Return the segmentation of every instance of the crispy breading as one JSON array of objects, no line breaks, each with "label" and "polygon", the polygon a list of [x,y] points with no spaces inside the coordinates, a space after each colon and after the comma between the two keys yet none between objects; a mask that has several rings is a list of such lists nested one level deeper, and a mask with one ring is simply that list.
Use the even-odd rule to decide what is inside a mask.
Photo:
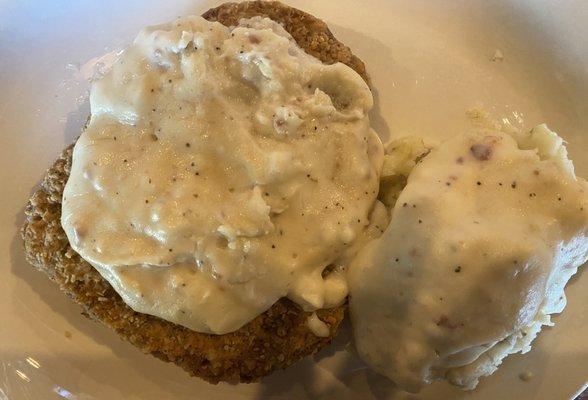
[{"label": "crispy breading", "polygon": [[325,22],[309,14],[297,9],[283,4],[277,1],[251,1],[239,3],[225,3],[218,7],[209,10],[201,16],[210,21],[217,21],[226,26],[236,26],[240,19],[258,16],[264,16],[280,23],[303,50],[327,64],[341,62],[354,69],[368,84],[369,82],[364,63],[352,53],[350,49],[334,37]]},{"label": "crispy breading", "polygon": [[[26,256],[29,262],[56,282],[67,295],[82,306],[85,315],[110,327],[123,339],[159,358],[179,365],[191,374],[213,383],[221,381],[238,382],[253,382],[277,369],[285,368],[304,357],[315,353],[328,344],[336,333],[344,315],[344,306],[316,312],[329,327],[331,336],[323,338],[315,336],[305,325],[309,314],[287,299],[280,300],[267,311],[235,332],[222,335],[213,335],[195,332],[157,317],[136,312],[126,305],[105,279],[72,249],[60,223],[62,194],[71,169],[72,145],[66,149],[47,172],[39,190],[32,195],[26,208],[26,219],[22,232]],[[267,16],[281,23],[303,49],[326,63],[343,62],[355,70],[367,81],[364,65],[348,48],[336,40],[325,23],[308,14],[277,2],[254,1],[237,4],[228,2],[203,14],[206,19],[220,22],[228,26],[236,24],[239,19],[258,15]]]}]

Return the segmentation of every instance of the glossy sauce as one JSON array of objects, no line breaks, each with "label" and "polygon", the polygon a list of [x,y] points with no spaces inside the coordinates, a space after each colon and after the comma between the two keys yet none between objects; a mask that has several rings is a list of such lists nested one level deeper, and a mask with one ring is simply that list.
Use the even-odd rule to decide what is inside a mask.
[{"label": "glossy sauce", "polygon": [[586,181],[576,178],[562,140],[543,125],[526,134],[512,135],[497,131],[479,132],[456,136],[436,148],[414,168],[394,208],[391,222],[384,234],[361,250],[349,269],[350,308],[356,344],[359,354],[374,370],[388,377],[405,390],[416,391],[432,380],[446,378],[469,389],[475,387],[479,377],[493,372],[504,357],[513,351],[526,351],[530,342],[522,337],[533,338],[544,324],[549,324],[548,314],[562,311],[565,304],[564,286],[588,256],[588,202]]},{"label": "glossy sauce", "polygon": [[[344,64],[325,65],[302,51],[278,23],[258,17],[243,21],[233,29],[193,16],[144,30],[104,77],[92,84],[90,124],[75,145],[71,175],[64,191],[62,224],[73,248],[106,278],[129,306],[139,312],[155,315],[197,331],[220,334],[236,330],[274,304],[280,297],[288,297],[309,311],[337,306],[347,296],[347,284],[338,271],[342,260],[359,236],[365,237],[377,194],[383,153],[381,142],[371,128],[367,114],[373,103],[370,90],[360,76]],[[322,274],[329,264],[337,266],[332,274]]]}]

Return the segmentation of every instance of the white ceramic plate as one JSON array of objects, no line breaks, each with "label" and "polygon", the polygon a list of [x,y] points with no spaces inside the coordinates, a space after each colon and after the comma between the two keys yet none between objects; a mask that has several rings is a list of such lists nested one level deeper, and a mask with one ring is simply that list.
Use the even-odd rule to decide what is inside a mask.
[{"label": "white ceramic plate", "polygon": [[[116,1],[0,1],[0,178],[2,194],[0,241],[0,399],[189,399],[328,398],[499,399],[570,399],[586,384],[588,376],[588,276],[579,276],[568,286],[569,305],[564,314],[555,318],[557,325],[541,334],[531,354],[511,356],[494,376],[484,380],[475,392],[466,393],[444,384],[435,384],[416,397],[398,393],[390,383],[367,370],[355,357],[343,350],[350,337],[346,328],[331,348],[255,385],[209,385],[124,343],[105,328],[82,317],[79,308],[63,296],[55,286],[25,263],[18,234],[24,203],[54,158],[78,133],[88,113],[87,88],[88,61],[125,46],[142,26],[167,20],[186,13],[200,13],[219,3],[182,0],[174,2],[149,0]],[[414,133],[440,139],[466,128],[465,111],[474,106],[484,106],[498,118],[504,117],[528,127],[544,120],[567,140],[579,174],[588,177],[588,1],[493,0],[425,1],[291,1],[293,5],[326,20],[334,33],[365,61],[372,78],[377,104],[372,119],[383,138]],[[527,383],[517,377],[527,370],[534,375]],[[503,54],[503,61],[490,61],[498,48]]]}]

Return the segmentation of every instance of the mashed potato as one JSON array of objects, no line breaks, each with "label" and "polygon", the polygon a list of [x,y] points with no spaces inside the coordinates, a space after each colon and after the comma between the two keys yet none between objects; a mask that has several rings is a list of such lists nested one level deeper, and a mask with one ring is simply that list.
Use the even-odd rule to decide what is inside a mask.
[{"label": "mashed potato", "polygon": [[[418,140],[405,140],[388,146],[384,177],[380,197],[391,205],[396,197],[391,222],[380,238],[369,243],[356,257],[349,270],[350,308],[356,346],[361,357],[376,371],[387,376],[405,390],[415,391],[437,379],[444,379],[468,389],[474,388],[480,377],[491,374],[508,354],[527,351],[543,325],[551,325],[549,314],[561,312],[565,305],[564,285],[588,257],[588,186],[584,180],[576,177],[562,140],[543,124],[526,133],[480,130],[454,137],[433,150],[415,166],[418,155],[426,152]],[[406,174],[406,187],[398,193]]]}]

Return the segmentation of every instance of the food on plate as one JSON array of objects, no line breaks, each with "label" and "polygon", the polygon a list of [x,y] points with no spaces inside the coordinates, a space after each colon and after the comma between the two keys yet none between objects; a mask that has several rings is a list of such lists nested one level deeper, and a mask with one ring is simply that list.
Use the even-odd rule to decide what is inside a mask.
[{"label": "food on plate", "polygon": [[[388,377],[405,390],[416,391],[435,380],[443,379],[467,389],[475,388],[480,377],[492,374],[508,354],[530,351],[531,343],[544,325],[552,325],[549,315],[561,312],[565,305],[564,286],[588,257],[588,184],[576,176],[562,139],[542,124],[527,133],[479,130],[453,137],[428,153],[412,170],[395,204],[390,224],[381,236],[364,247],[349,268],[350,311],[358,354],[376,371]],[[422,146],[400,143],[396,145],[403,154],[423,154]]]},{"label": "food on plate", "polygon": [[63,192],[61,222],[73,250],[95,267],[130,307],[139,312],[154,315],[199,332],[219,334],[234,332],[285,296],[307,311],[340,306],[347,294],[345,281],[336,267],[326,275],[325,268],[338,262],[368,225],[378,190],[383,148],[366,115],[373,103],[371,92],[359,74],[342,63],[328,65],[304,52],[278,22],[260,16],[242,20],[232,29],[199,17],[184,17],[171,23],[144,29],[107,74],[91,86],[91,119],[74,147],[70,175]]},{"label": "food on plate", "polygon": [[401,192],[406,185],[409,174],[418,162],[429,153],[433,146],[431,143],[427,143],[421,138],[413,136],[409,136],[393,140],[386,144],[384,160],[381,173],[379,193],[378,199],[389,209],[393,208]]},{"label": "food on plate", "polygon": [[143,30],[106,75],[94,82],[91,93],[91,119],[73,148],[66,149],[47,174],[41,187],[30,200],[23,234],[28,261],[54,279],[69,296],[82,305],[89,316],[110,326],[123,338],[155,356],[170,361],[213,383],[221,380],[249,382],[288,365],[328,344],[342,320],[347,288],[340,266],[351,256],[358,243],[378,231],[371,220],[377,196],[383,151],[379,138],[371,128],[367,114],[373,103],[362,62],[332,36],[324,23],[307,14],[273,1],[221,5],[199,17],[187,17]]},{"label": "food on plate", "polygon": [[206,381],[253,382],[325,347],[336,334],[344,317],[348,294],[356,348],[367,364],[405,390],[414,392],[439,379],[471,390],[482,377],[492,374],[508,354],[528,351],[543,325],[552,325],[550,315],[564,310],[564,286],[588,257],[587,182],[576,176],[562,139],[543,124],[528,132],[480,123],[487,117],[479,110],[470,112],[478,127],[436,145],[413,136],[397,139],[384,146],[370,126],[369,113],[374,103],[363,63],[335,38],[321,20],[277,2],[226,3],[199,16],[189,16],[144,29],[105,74],[92,82],[90,119],[77,141],[63,151],[29,201],[22,233],[27,259],[84,308],[85,315],[114,329],[118,335],[147,353],[176,364]]}]

